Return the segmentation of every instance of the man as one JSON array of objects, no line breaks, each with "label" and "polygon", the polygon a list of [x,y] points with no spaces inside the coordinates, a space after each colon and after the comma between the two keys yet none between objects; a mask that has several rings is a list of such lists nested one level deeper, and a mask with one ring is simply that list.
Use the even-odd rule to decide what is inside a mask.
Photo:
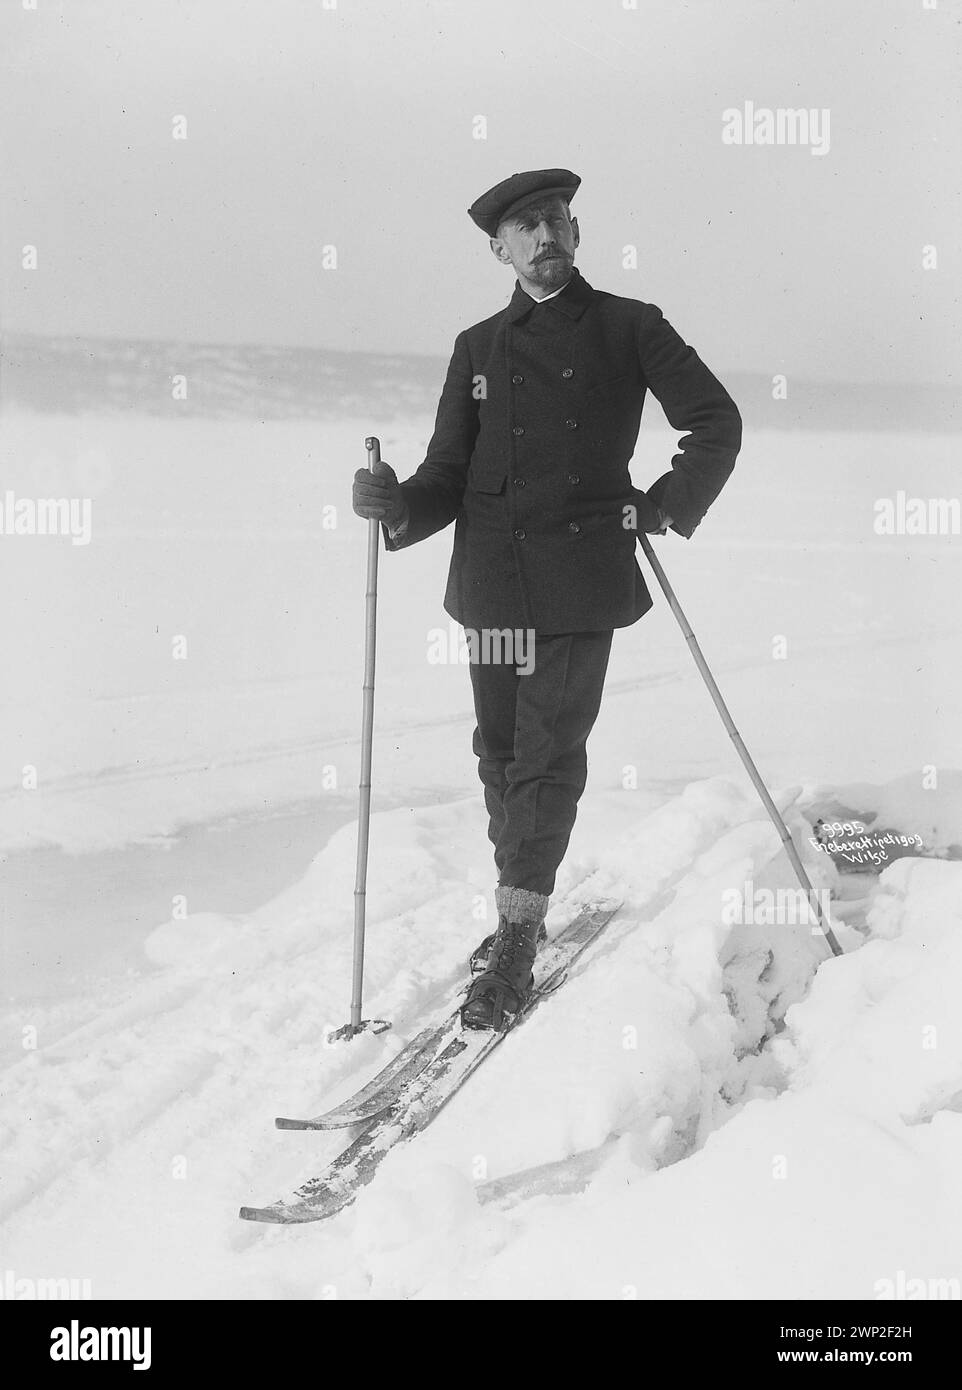
[{"label": "man", "polygon": [[[503,1028],[523,1004],[554,880],[568,843],[587,772],[585,742],[598,714],[613,631],[638,621],[652,602],[635,558],[636,530],[691,536],[733,469],[741,440],[741,419],[731,397],[653,305],[594,290],[573,266],[580,230],[569,209],[581,179],[564,168],[516,173],[481,196],[468,211],[499,262],[512,267],[518,279],[508,307],[457,336],[425,461],[403,484],[388,465],[355,474],[354,511],[383,521],[387,550],[404,549],[456,521],[445,608],[470,634],[534,634],[534,662],[484,660],[499,644],[474,642],[470,667],[477,723],[474,738],[498,872],[498,931],[489,939],[486,969],[474,979],[461,1012],[465,1027]],[[631,486],[629,467],[648,390],[656,396],[673,428],[687,431],[669,470],[645,493]]]}]

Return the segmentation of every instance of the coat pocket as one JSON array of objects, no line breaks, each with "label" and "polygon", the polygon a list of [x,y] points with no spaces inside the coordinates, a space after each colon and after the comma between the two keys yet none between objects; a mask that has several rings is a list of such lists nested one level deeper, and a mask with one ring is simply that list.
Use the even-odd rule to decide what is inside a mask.
[{"label": "coat pocket", "polygon": [[498,470],[488,470],[475,473],[473,470],[469,472],[467,482],[469,488],[473,491],[488,494],[499,494],[504,491],[506,484],[506,470],[502,468]]}]

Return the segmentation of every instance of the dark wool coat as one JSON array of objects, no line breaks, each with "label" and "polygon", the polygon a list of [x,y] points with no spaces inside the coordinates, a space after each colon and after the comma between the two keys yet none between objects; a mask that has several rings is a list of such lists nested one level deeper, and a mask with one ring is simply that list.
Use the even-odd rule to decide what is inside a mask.
[{"label": "dark wool coat", "polygon": [[530,628],[546,634],[624,627],[642,617],[652,602],[635,557],[636,533],[625,525],[624,507],[636,504],[642,530],[647,507],[628,476],[647,390],[656,395],[673,429],[687,431],[668,471],[648,490],[647,497],[672,518],[674,531],[689,538],[730,475],[741,443],[741,416],[727,392],[653,305],[594,290],[576,270],[562,294],[540,306],[518,286],[507,308],[458,335],[440,400],[435,429],[423,464],[401,485],[409,511],[408,530],[392,542],[384,532],[389,551],[408,546],[457,521],[444,607],[465,628]]}]

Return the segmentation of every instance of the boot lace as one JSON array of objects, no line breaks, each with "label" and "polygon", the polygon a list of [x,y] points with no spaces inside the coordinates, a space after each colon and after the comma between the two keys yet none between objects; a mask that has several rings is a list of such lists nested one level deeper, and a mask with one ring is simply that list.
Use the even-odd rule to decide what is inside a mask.
[{"label": "boot lace", "polygon": [[509,971],[513,966],[526,942],[529,929],[525,924],[505,923],[499,930],[496,944],[498,952],[497,961],[499,970]]}]

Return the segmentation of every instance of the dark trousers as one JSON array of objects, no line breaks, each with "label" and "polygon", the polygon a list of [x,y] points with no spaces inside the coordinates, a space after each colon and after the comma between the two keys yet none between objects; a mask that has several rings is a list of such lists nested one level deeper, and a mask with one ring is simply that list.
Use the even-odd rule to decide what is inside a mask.
[{"label": "dark trousers", "polygon": [[575,821],[577,804],[587,779],[586,740],[598,715],[613,634],[607,631],[536,637],[533,670],[519,675],[514,665],[470,664],[477,724],[473,740],[489,818],[489,837],[493,843],[500,884],[550,895]]}]

